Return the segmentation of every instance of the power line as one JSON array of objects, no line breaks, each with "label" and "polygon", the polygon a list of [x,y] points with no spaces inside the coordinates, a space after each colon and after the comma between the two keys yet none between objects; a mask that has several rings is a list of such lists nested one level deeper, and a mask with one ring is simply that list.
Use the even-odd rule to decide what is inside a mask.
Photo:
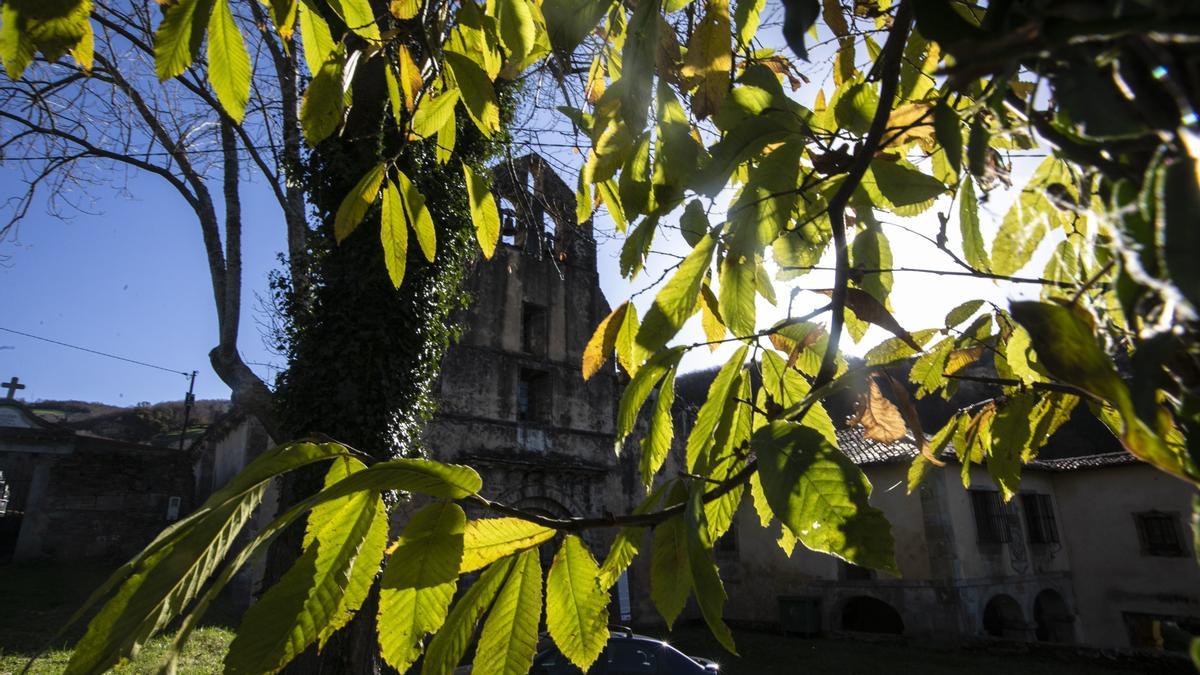
[{"label": "power line", "polygon": [[30,338],[90,353],[151,368],[181,375],[191,378],[192,372],[176,371],[172,369],[112,354],[63,342],[3,327],[0,327],[0,331],[4,331]]}]

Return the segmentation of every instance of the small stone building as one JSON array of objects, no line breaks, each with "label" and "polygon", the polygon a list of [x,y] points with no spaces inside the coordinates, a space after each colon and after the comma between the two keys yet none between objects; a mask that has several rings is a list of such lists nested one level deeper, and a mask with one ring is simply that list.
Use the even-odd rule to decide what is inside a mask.
[{"label": "small stone building", "polygon": [[39,418],[28,406],[14,399],[0,400],[0,471],[9,490],[7,510],[0,518],[0,561],[20,562],[42,560],[62,562],[95,559],[118,560],[128,558],[144,547],[166,526],[194,508],[194,482],[191,463],[186,454],[174,448],[151,446],[85,435]]}]

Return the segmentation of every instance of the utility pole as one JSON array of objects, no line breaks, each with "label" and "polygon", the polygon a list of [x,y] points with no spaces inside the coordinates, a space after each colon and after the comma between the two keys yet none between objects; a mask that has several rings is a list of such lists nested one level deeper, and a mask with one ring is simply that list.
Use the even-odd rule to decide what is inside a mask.
[{"label": "utility pole", "polygon": [[190,415],[194,402],[194,384],[198,371],[193,370],[190,375],[189,388],[184,401],[184,415],[183,426],[180,433],[179,442],[179,448],[181,452],[184,448],[184,443],[186,434],[190,420]]}]

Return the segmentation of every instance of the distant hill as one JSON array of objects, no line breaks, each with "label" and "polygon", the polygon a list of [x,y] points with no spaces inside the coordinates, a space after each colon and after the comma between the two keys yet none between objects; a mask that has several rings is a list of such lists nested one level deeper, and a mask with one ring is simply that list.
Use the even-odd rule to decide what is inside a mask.
[{"label": "distant hill", "polygon": [[[61,424],[85,434],[139,443],[167,446],[177,446],[184,419],[184,404],[182,400],[153,404],[145,403],[130,407],[120,407],[107,404],[73,400],[59,401],[42,400],[29,404],[35,413],[49,421]],[[231,408],[228,400],[197,400],[194,405],[189,418],[185,444],[200,434],[211,424]]]}]

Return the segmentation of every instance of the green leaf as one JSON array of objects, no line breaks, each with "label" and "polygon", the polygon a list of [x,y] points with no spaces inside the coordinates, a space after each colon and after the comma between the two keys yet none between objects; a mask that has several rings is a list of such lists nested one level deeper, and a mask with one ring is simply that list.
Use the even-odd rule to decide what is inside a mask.
[{"label": "green leaf", "polygon": [[722,367],[710,385],[704,402],[699,409],[688,438],[686,448],[686,466],[688,471],[697,471],[696,467],[705,461],[716,440],[715,436],[720,419],[734,388],[749,349],[749,345],[742,345]]},{"label": "green leaf", "polygon": [[304,94],[300,115],[301,123],[305,138],[311,146],[315,146],[334,132],[341,123],[345,102],[343,91],[344,50],[340,46],[331,52],[315,74]]},{"label": "green leaf", "polygon": [[385,661],[398,672],[406,672],[421,653],[423,639],[428,634],[437,632],[444,622],[454,594],[464,547],[465,514],[459,506],[450,502],[438,502],[425,507],[416,513],[405,527],[381,577],[377,629],[381,652]]},{"label": "green leaf", "polygon": [[450,88],[436,97],[424,99],[413,114],[412,121],[412,133],[425,138],[435,135],[450,120],[454,119],[454,108],[460,98],[460,92],[458,88]]},{"label": "green leaf", "polygon": [[744,47],[749,46],[759,27],[761,13],[765,5],[765,0],[737,0],[734,12],[734,33],[740,46]]},{"label": "green leaf", "polygon": [[730,251],[720,263],[720,300],[719,305],[723,321],[735,337],[747,338],[755,333],[755,294],[756,282],[754,254],[751,250],[746,257],[734,251]]},{"label": "green leaf", "polygon": [[1073,181],[1066,165],[1051,154],[1038,168],[1029,182],[1022,190],[1017,199],[1005,214],[992,246],[992,272],[1004,275],[1012,275],[1028,263],[1047,231],[1061,225],[1062,219],[1057,208],[1049,198],[1049,189],[1056,185],[1072,185]]},{"label": "green leaf", "polygon": [[559,0],[555,2],[543,3],[542,11],[545,17],[549,39],[555,50],[561,53],[571,53],[587,35],[595,29],[596,25],[613,4],[613,0]]},{"label": "green leaf", "polygon": [[1200,250],[1200,228],[1196,227],[1196,217],[1200,212],[1200,180],[1196,173],[1196,164],[1190,157],[1182,157],[1166,164],[1160,169],[1161,177],[1157,182],[1158,192],[1156,196],[1159,202],[1156,210],[1158,235],[1161,241],[1162,254],[1172,282],[1194,308],[1200,308],[1200,265],[1196,265],[1195,252]]},{"label": "green leaf", "polygon": [[[785,360],[773,351],[768,350],[763,353],[762,368],[762,386],[774,401],[785,409],[802,403],[810,393],[810,384],[795,368],[788,368]],[[836,445],[837,441],[835,427],[823,403],[818,401],[813,404],[800,423],[819,432],[832,445]]]},{"label": "green leaf", "polygon": [[509,576],[516,558],[509,556],[488,567],[455,605],[447,617],[441,629],[437,631],[427,647],[421,671],[424,675],[442,675],[453,672],[468,647],[480,619],[492,604],[500,588]]},{"label": "green leaf", "polygon": [[964,302],[957,306],[948,313],[945,318],[945,324],[947,328],[952,328],[957,326],[969,319],[983,306],[984,301],[976,299]]},{"label": "green leaf", "polygon": [[519,62],[533,50],[537,36],[537,27],[528,0],[496,0],[495,7],[496,18],[499,26],[499,34],[504,47],[509,53],[509,60]]},{"label": "green leaf", "polygon": [[933,464],[929,457],[938,459],[957,433],[962,421],[966,419],[964,415],[956,415],[927,442],[924,452],[913,459],[907,474],[907,494],[911,495],[924,480]]},{"label": "green leaf", "polygon": [[776,421],[754,433],[752,444],[758,456],[760,478],[766,498],[776,516],[811,550],[829,553],[858,565],[897,574],[890,524],[881,511],[869,505],[871,485],[860,469],[818,432],[807,427]]},{"label": "green leaf", "polygon": [[214,0],[181,0],[165,7],[162,21],[155,32],[154,45],[156,75],[162,81],[166,81],[183,73],[192,63],[201,46],[213,8]]},{"label": "green leaf", "polygon": [[691,488],[685,523],[688,565],[695,595],[701,614],[713,635],[724,648],[736,655],[736,649],[731,632],[722,620],[723,606],[727,597],[716,566],[710,555],[710,547],[705,545],[700,534],[708,529],[705,519],[705,510],[702,504],[703,482],[698,482]]},{"label": "green leaf", "polygon": [[833,111],[835,120],[839,126],[859,135],[865,134],[868,130],[880,101],[876,85],[858,80],[848,80],[835,93],[830,103],[830,107]]},{"label": "green leaf", "polygon": [[461,94],[462,100],[469,116],[482,133],[489,138],[498,131],[500,126],[499,111],[494,89],[491,81],[481,67],[469,58],[453,52],[444,52],[444,60],[450,71]]},{"label": "green leaf", "polygon": [[973,185],[973,180],[969,177],[965,177],[961,182],[959,198],[959,222],[963,245],[964,257],[969,265],[975,269],[986,272],[991,268],[990,260],[986,251],[980,230],[980,224],[978,214],[978,203]]},{"label": "green leaf", "polygon": [[[601,588],[608,590],[615,584],[632,562],[637,553],[646,531],[645,527],[623,527],[618,532],[598,573],[598,580]],[[664,494],[674,485],[674,481],[667,481],[656,487],[632,512],[637,515],[648,513],[656,506]]]},{"label": "green leaf", "polygon": [[618,447],[633,429],[641,409],[654,387],[667,373],[672,371],[678,363],[683,353],[682,349],[676,348],[657,353],[639,368],[623,392],[618,406],[617,421],[615,435]]},{"label": "green leaf", "polygon": [[[620,253],[619,264],[621,275],[632,281],[642,269],[658,225],[659,216],[648,216],[642,220],[626,238]],[[600,184],[600,191],[607,204],[608,185],[609,181]]]},{"label": "green leaf", "polygon": [[390,280],[395,288],[400,288],[405,274],[407,259],[407,227],[403,211],[400,194],[396,186],[391,180],[387,180],[383,192],[381,212],[381,239],[385,264]]},{"label": "green leaf", "polygon": [[607,605],[609,601],[608,593],[598,583],[599,567],[583,542],[576,535],[567,535],[553,561],[546,582],[546,626],[551,636],[563,655],[582,670],[586,672],[604,648],[609,638]]},{"label": "green leaf", "polygon": [[381,42],[381,36],[374,12],[371,6],[370,0],[337,0],[329,3],[330,8],[341,17],[348,28],[355,33],[373,43]]},{"label": "green leaf", "polygon": [[636,306],[631,303],[627,309],[620,327],[615,345],[616,349],[617,360],[630,376],[635,376],[645,357],[636,343],[636,335],[640,326]]},{"label": "green leaf", "polygon": [[19,80],[28,66],[35,58],[37,48],[28,32],[22,26],[23,18],[17,8],[11,3],[0,4],[0,58],[10,79],[14,81]]},{"label": "green leaf", "polygon": [[430,212],[426,206],[424,197],[403,172],[396,170],[398,182],[400,201],[405,218],[415,234],[420,248],[428,262],[433,262],[436,251],[436,231]]},{"label": "green leaf", "polygon": [[[378,492],[365,490],[319,505],[310,515],[303,554],[275,585],[271,586],[246,613],[224,660],[227,673],[260,673],[277,671],[315,642],[324,643],[330,635],[348,622],[365,599],[375,575],[386,544],[388,514]],[[359,461],[347,458],[336,461],[326,478],[326,488],[365,467]]]},{"label": "green leaf", "polygon": [[641,442],[640,468],[643,484],[648,490],[653,483],[655,476],[665,461],[671,447],[674,429],[671,410],[675,399],[674,383],[677,367],[671,367],[662,381],[646,435]]},{"label": "green leaf", "polygon": [[335,215],[334,224],[335,236],[338,243],[342,242],[354,231],[364,218],[368,209],[374,204],[385,176],[386,168],[385,163],[379,163],[364,175],[345,197],[341,203]]},{"label": "green leaf", "polygon": [[310,73],[315,75],[336,49],[336,44],[332,37],[329,27],[319,12],[315,10],[310,0],[302,0],[298,4],[298,15],[303,48],[302,52]]},{"label": "green leaf", "polygon": [[943,152],[947,161],[956,174],[961,172],[963,148],[962,130],[957,112],[943,99],[939,99],[934,108],[934,131],[935,137]]},{"label": "green leaf", "polygon": [[530,670],[536,651],[542,612],[542,575],[537,551],[532,549],[518,555],[508,578],[500,591],[485,623],[480,637],[472,670],[473,675],[524,675]]},{"label": "green leaf", "polygon": [[251,70],[249,56],[243,39],[228,5],[228,0],[216,0],[209,32],[208,51],[208,77],[219,102],[227,114],[237,123],[241,124],[249,98]]},{"label": "green leaf", "polygon": [[640,130],[646,125],[647,113],[651,101],[661,4],[661,0],[648,0],[637,3],[629,20],[627,35],[621,57],[621,78],[609,89],[620,93],[620,111],[622,118],[630,129]]},{"label": "green leaf", "polygon": [[467,573],[483,568],[502,558],[533,548],[554,537],[556,530],[514,517],[502,517],[473,520],[467,523],[464,538],[464,549],[460,573]]},{"label": "green leaf", "polygon": [[[851,246],[851,265],[858,270],[869,270],[890,269],[894,266],[890,245],[879,224],[872,216],[867,218],[868,226],[855,236]],[[854,285],[873,296],[887,307],[893,284],[893,276],[891,272],[867,272],[861,274]]]},{"label": "green leaf", "polygon": [[812,27],[820,13],[821,7],[819,0],[784,0],[785,15],[783,29],[783,33],[785,40],[794,53],[804,60],[808,60],[808,53],[804,41],[804,35]]},{"label": "green leaf", "polygon": [[906,216],[915,216],[929,208],[937,197],[946,192],[947,188],[941,181],[916,169],[906,162],[880,160],[872,160],[868,170],[862,181],[862,189],[875,207],[885,209]]},{"label": "green leaf", "polygon": [[[883,341],[874,347],[865,354],[864,358],[867,365],[883,365],[906,359],[918,353],[908,341],[898,337],[894,337]],[[937,329],[923,329],[912,333],[911,338],[914,343],[923,347],[937,333]]]},{"label": "green leaf", "polygon": [[711,235],[705,235],[684,260],[669,281],[656,296],[653,304],[647,312],[637,335],[637,344],[647,352],[652,353],[663,347],[679,330],[696,309],[700,287],[710,265],[716,242]]},{"label": "green leaf", "polygon": [[761,153],[766,146],[784,141],[795,135],[802,135],[803,126],[793,111],[772,110],[743,120],[711,148],[711,159],[698,172],[691,185],[695,191],[713,198],[723,189],[738,166]]},{"label": "green leaf", "polygon": [[463,169],[471,215],[475,228],[477,238],[485,258],[489,259],[493,256],[500,232],[500,221],[498,209],[494,198],[485,179],[475,174],[465,162]]},{"label": "green leaf", "polygon": [[670,629],[684,608],[692,586],[687,544],[687,528],[681,515],[670,518],[656,526],[653,531],[653,545],[651,559],[651,598],[656,608]]},{"label": "green leaf", "polygon": [[1003,500],[1007,503],[1015,495],[1019,485],[1022,458],[1032,438],[1030,424],[1036,397],[1028,394],[1011,397],[999,408],[992,423],[986,466],[993,481],[999,489]]}]

